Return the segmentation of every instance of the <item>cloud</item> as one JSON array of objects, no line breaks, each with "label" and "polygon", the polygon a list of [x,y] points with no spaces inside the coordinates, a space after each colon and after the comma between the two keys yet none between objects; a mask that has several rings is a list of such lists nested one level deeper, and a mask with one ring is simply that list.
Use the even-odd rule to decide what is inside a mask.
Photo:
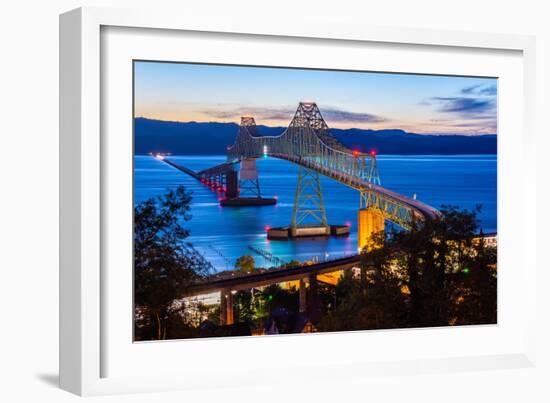
[{"label": "cloud", "polygon": [[497,89],[496,85],[491,85],[483,86],[482,84],[479,84],[467,87],[466,87],[461,90],[461,93],[465,95],[488,95],[486,96],[496,95],[497,91]]},{"label": "cloud", "polygon": [[272,107],[274,108],[266,107],[258,107],[249,109],[251,115],[256,116],[260,119],[267,120],[286,120],[290,121],[294,115],[296,109],[288,108],[282,108]]},{"label": "cloud", "polygon": [[476,84],[478,85],[475,85],[463,88],[461,91],[462,94],[466,94],[467,95],[471,94],[475,94],[477,89],[481,87],[481,84]]},{"label": "cloud", "polygon": [[456,122],[448,125],[450,126],[464,128],[484,128],[488,130],[491,130],[495,131],[496,129],[496,120],[478,120],[480,121],[462,122]]},{"label": "cloud", "polygon": [[479,91],[479,94],[486,95],[496,95],[497,91],[497,89],[496,85],[492,85],[484,88]]},{"label": "cloud", "polygon": [[494,114],[496,108],[495,97],[497,90],[496,85],[489,85],[478,84],[465,87],[460,90],[461,96],[439,97],[433,97],[419,101],[418,106],[435,106],[439,112],[454,113],[458,113],[464,116],[468,115],[471,117],[475,114],[481,114],[490,112]]},{"label": "cloud", "polygon": [[440,112],[454,113],[467,114],[465,115],[477,114],[494,111],[495,105],[494,101],[490,99],[484,99],[469,97],[433,97],[432,100],[437,102],[440,104],[439,109]]},{"label": "cloud", "polygon": [[334,122],[364,123],[376,123],[386,121],[386,119],[380,116],[374,114],[353,112],[343,110],[335,108],[322,108],[321,113],[325,119]]},{"label": "cloud", "polygon": [[[201,112],[213,118],[224,119],[237,119],[241,116],[252,116],[256,118],[257,123],[261,123],[262,120],[268,121],[273,120],[280,120],[290,122],[294,115],[296,110],[295,108],[281,107],[256,107],[246,108],[242,107],[227,109],[221,107],[218,109],[212,109],[204,110]],[[321,114],[328,122],[347,123],[373,123],[382,122],[387,119],[373,114],[353,112],[335,108],[321,108]]]},{"label": "cloud", "polygon": [[294,111],[290,109],[280,108],[260,108],[262,107],[246,108],[242,107],[238,108],[225,108],[221,105],[220,108],[203,110],[202,113],[211,117],[221,119],[238,119],[242,116],[252,116],[259,120],[281,120],[290,119],[293,115]]},{"label": "cloud", "polygon": [[214,118],[225,119],[232,119],[236,117],[238,115],[235,110],[203,110],[202,113],[209,116]]},{"label": "cloud", "polygon": [[[431,119],[448,127],[454,127],[458,129],[469,129],[473,132],[496,133],[497,129],[497,125],[496,102],[494,97],[480,96],[469,96],[465,97],[434,97],[429,99],[435,106],[437,111],[443,114],[441,118]],[[482,89],[479,88],[470,90],[479,93],[480,90],[485,90],[486,88]]]}]

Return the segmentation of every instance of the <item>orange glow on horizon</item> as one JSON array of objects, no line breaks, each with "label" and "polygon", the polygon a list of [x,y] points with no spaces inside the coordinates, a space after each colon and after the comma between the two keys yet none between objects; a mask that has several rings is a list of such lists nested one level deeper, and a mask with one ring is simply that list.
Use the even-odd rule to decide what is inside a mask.
[{"label": "orange glow on horizon", "polygon": [[[464,120],[433,120],[433,116],[426,114],[408,114],[397,119],[386,118],[385,120],[378,122],[333,121],[325,116],[326,121],[330,128],[341,129],[350,129],[354,128],[378,130],[387,129],[399,129],[410,133],[427,134],[457,134],[468,135],[491,134],[496,133],[496,128],[488,127],[482,124],[469,127],[463,126]],[[182,105],[172,104],[151,104],[135,104],[135,118],[140,117],[157,120],[177,122],[211,122],[239,124],[243,112],[230,111],[220,108],[218,116],[207,109],[200,111],[189,109]],[[250,114],[254,116],[257,124],[273,127],[287,127],[294,115],[290,112],[287,119],[263,119],[260,113],[254,114],[252,110]],[[323,112],[323,106],[319,105],[321,112]]]},{"label": "orange glow on horizon", "polygon": [[[332,122],[327,119],[327,123],[330,128],[341,129],[370,129],[374,130],[393,129],[402,130],[410,133],[425,134],[451,134],[472,135],[495,134],[497,130],[493,131],[480,127],[472,127],[468,129],[461,128],[458,130],[451,122],[448,124],[438,124],[431,122],[427,123],[417,122],[390,121],[362,123],[362,124],[351,122],[347,123],[343,122]],[[210,122],[239,124],[241,116],[228,117],[221,119],[216,119],[204,114],[196,113],[177,113],[168,111],[162,112],[148,112],[136,110],[135,117],[156,120],[175,122],[197,122],[206,123]],[[256,124],[274,127],[287,127],[293,117],[291,115],[288,120],[262,120],[256,117]]]}]

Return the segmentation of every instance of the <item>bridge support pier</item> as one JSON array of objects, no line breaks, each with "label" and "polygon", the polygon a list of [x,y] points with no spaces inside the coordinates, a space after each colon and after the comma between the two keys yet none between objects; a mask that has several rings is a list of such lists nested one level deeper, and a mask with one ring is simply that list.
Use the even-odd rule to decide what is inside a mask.
[{"label": "bridge support pier", "polygon": [[303,313],[307,312],[307,294],[306,283],[304,278],[303,278],[299,280],[299,313]]},{"label": "bridge support pier", "polygon": [[246,158],[241,161],[240,167],[239,178],[239,196],[247,195],[250,197],[261,199],[261,195],[259,181],[259,177],[256,164],[256,160],[253,158]]},{"label": "bridge support pier", "polygon": [[290,237],[296,237],[302,235],[330,235],[330,227],[327,220],[320,181],[320,176],[318,172],[300,166],[294,204],[292,219],[290,227]]},{"label": "bridge support pier", "polygon": [[220,320],[222,325],[232,325],[234,322],[233,299],[233,295],[230,289],[222,289],[220,297]]},{"label": "bridge support pier", "polygon": [[238,187],[238,173],[232,170],[227,172],[225,176],[226,178],[226,197],[230,199],[238,197],[239,193]]},{"label": "bridge support pier", "polygon": [[310,273],[309,278],[309,289],[307,301],[307,312],[309,317],[311,321],[315,322],[319,320],[321,315],[320,314],[320,305],[318,287],[318,282],[317,277],[315,273]]},{"label": "bridge support pier", "polygon": [[377,246],[374,243],[373,236],[378,233],[384,231],[384,217],[382,212],[377,208],[372,206],[365,209],[360,209],[358,215],[358,251],[360,252],[365,248],[370,249]]}]

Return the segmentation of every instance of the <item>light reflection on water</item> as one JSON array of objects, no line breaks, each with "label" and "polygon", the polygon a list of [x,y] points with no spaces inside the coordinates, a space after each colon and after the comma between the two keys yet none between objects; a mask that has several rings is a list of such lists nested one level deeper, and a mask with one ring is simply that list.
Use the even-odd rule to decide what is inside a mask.
[{"label": "light reflection on water", "polygon": [[[253,255],[258,266],[268,267],[273,265],[247,247],[250,245],[265,250],[285,261],[296,260],[308,260],[314,257],[322,261],[327,253],[331,259],[355,253],[357,241],[356,223],[359,200],[358,192],[323,176],[321,180],[328,220],[332,224],[351,223],[351,235],[346,238],[299,239],[290,241],[267,241],[265,227],[287,226],[291,219],[298,169],[295,165],[285,161],[270,158],[258,159],[257,164],[260,174],[261,193],[266,197],[278,196],[278,203],[274,206],[239,208],[221,208],[218,203],[219,195],[189,176],[160,161],[148,156],[135,156],[135,202],[138,203],[150,197],[164,194],[170,188],[183,185],[193,192],[192,219],[184,224],[191,234],[188,239],[219,270],[230,269],[237,257],[247,254]],[[445,204],[470,209],[481,203],[483,208],[480,218],[484,232],[496,232],[496,183],[497,163],[495,155],[453,156],[383,156],[378,156],[379,170],[383,186],[409,197],[416,193],[418,199],[435,207]],[[196,171],[224,162],[225,156],[170,156],[171,160]]]}]

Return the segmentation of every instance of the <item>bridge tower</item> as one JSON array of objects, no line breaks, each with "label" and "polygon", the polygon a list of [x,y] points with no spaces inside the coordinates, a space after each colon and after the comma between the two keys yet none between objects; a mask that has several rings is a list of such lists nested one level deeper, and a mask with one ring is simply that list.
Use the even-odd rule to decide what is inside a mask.
[{"label": "bridge tower", "polygon": [[[326,176],[360,192],[359,215],[359,234],[358,247],[363,250],[372,239],[372,235],[384,230],[384,219],[408,230],[416,220],[436,219],[441,216],[437,210],[420,202],[383,188],[381,184],[377,165],[376,152],[366,153],[348,148],[339,142],[337,138],[331,135],[330,130],[315,102],[300,102],[292,120],[286,130],[279,135],[262,136],[257,134],[255,120],[250,117],[242,118],[238,135],[233,145],[227,148],[228,163],[233,164],[249,159],[256,159],[266,155],[294,163],[300,167],[293,215],[290,227],[269,228],[267,232],[270,239],[287,239],[289,235],[298,236],[324,235],[327,231],[326,215],[319,178],[319,174]],[[330,225],[330,234],[337,236],[349,234],[349,226]],[[306,218],[313,221],[309,226],[305,224]],[[247,202],[259,199],[243,199]]]},{"label": "bridge tower", "polygon": [[297,187],[295,197],[292,219],[290,229],[290,236],[296,237],[300,232],[305,233],[315,228],[315,235],[330,235],[330,227],[327,221],[326,212],[324,204],[320,181],[319,173],[300,166],[299,170]]},{"label": "bridge tower", "polygon": [[[256,164],[256,158],[243,158],[240,163],[239,178],[239,197],[248,197],[261,199],[261,194],[259,181],[259,177]],[[245,127],[248,132],[253,136],[257,136],[257,129],[254,117],[244,116],[241,119],[241,127]]]},{"label": "bridge tower", "polygon": [[261,198],[261,194],[259,181],[259,177],[256,164],[256,160],[252,158],[246,158],[241,161],[239,175],[239,193],[240,197],[246,197]]},{"label": "bridge tower", "polygon": [[300,102],[293,118],[288,127],[308,127],[314,130],[324,132],[329,130],[329,128],[322,116],[320,110],[315,102]]},{"label": "bridge tower", "polygon": [[[320,175],[317,171],[309,169],[300,164],[292,218],[290,229],[290,235],[294,237],[301,235],[330,235],[330,226],[327,220],[320,181]],[[291,128],[305,129],[314,130],[317,135],[322,138],[327,138],[327,142],[335,142],[334,138],[328,134],[329,130],[328,126],[324,120],[315,102],[300,102],[296,112],[289,126]],[[299,153],[304,156],[304,152]]]}]

